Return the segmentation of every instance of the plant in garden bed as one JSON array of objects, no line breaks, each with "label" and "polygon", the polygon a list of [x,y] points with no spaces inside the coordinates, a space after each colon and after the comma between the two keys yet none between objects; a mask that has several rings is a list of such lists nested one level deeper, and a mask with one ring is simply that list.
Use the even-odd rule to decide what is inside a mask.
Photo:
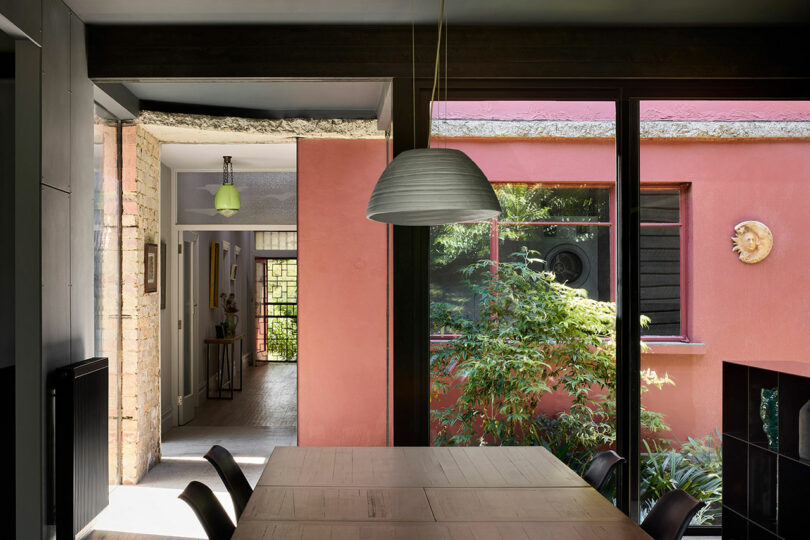
[{"label": "plant in garden bed", "polygon": [[[545,445],[576,470],[582,470],[593,454],[615,443],[615,304],[589,299],[585,292],[556,282],[552,273],[532,269],[543,262],[525,248],[512,262],[481,261],[466,268],[464,273],[480,301],[480,314],[474,320],[463,317],[458,309],[444,304],[432,304],[433,328],[452,327],[458,336],[435,349],[431,353],[432,392],[438,396],[456,388],[459,392],[459,398],[449,406],[430,411],[440,427],[434,442],[441,445],[493,444],[498,445]],[[540,414],[538,409],[541,399],[554,391],[564,391],[570,398],[570,408],[553,415]],[[668,429],[660,413],[642,410],[642,424],[647,432],[654,433]],[[647,371],[643,373],[644,387],[674,384],[670,378]],[[475,284],[471,278],[480,275]]]},{"label": "plant in garden bed", "polygon": [[654,504],[663,494],[674,489],[682,489],[707,504],[694,517],[692,524],[697,525],[715,524],[721,513],[722,495],[722,456],[720,446],[720,433],[716,431],[714,436],[710,435],[698,439],[690,438],[685,442],[680,442],[680,449],[676,450],[659,441],[643,441],[647,452],[641,456],[641,479],[640,492],[642,517],[647,514]]}]

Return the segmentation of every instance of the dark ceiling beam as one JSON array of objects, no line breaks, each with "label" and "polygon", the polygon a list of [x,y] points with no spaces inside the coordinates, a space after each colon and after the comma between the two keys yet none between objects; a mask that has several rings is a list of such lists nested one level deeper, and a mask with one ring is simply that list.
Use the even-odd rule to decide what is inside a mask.
[{"label": "dark ceiling beam", "polygon": [[[770,27],[696,28],[587,27],[565,28],[451,26],[448,35],[449,77],[576,78],[796,78],[810,75],[810,57],[804,53],[809,26]],[[187,26],[91,25],[87,27],[88,69],[91,80],[169,79],[174,78],[316,78],[411,77],[411,28],[407,26]],[[432,76],[436,35],[434,27],[416,27],[415,61],[417,77]]]},{"label": "dark ceiling beam", "polygon": [[317,119],[339,118],[344,119],[374,119],[377,115],[376,109],[357,109],[353,110],[341,109],[272,110],[236,107],[206,105],[174,102],[147,100],[140,100],[140,110],[147,111],[227,117],[234,117],[260,119],[304,118]]},{"label": "dark ceiling beam", "polygon": [[29,39],[37,44],[42,44],[42,2],[36,1],[0,0],[0,31],[15,39]]},{"label": "dark ceiling beam", "polygon": [[120,120],[130,120],[138,117],[141,109],[140,100],[127,87],[120,83],[103,83],[99,82],[94,87],[94,100]]}]

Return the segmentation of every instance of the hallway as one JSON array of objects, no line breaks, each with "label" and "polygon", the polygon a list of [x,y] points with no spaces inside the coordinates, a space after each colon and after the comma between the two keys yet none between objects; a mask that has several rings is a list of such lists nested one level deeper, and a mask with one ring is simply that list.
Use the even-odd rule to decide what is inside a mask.
[{"label": "hallway", "polygon": [[229,514],[234,519],[232,501],[213,467],[202,457],[212,445],[218,444],[228,449],[234,456],[252,486],[257,482],[266,461],[276,446],[295,446],[297,441],[296,425],[297,411],[296,401],[297,363],[249,366],[245,369],[242,392],[236,392],[233,401],[208,400],[198,408],[194,420],[188,424],[171,429],[162,440],[162,461],[152,469],[137,486],[118,486],[110,493],[110,505],[98,518],[89,539],[127,540],[205,538],[203,530],[190,508],[176,497],[191,480],[198,480],[211,487]]}]

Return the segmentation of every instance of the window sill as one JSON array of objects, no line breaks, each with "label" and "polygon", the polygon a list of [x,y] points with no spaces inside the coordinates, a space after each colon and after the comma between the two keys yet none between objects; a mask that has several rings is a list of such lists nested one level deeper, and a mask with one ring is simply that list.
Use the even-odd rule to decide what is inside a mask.
[{"label": "window sill", "polygon": [[647,342],[648,350],[642,353],[644,355],[677,355],[700,356],[705,355],[707,351],[707,347],[705,343],[664,342]]}]

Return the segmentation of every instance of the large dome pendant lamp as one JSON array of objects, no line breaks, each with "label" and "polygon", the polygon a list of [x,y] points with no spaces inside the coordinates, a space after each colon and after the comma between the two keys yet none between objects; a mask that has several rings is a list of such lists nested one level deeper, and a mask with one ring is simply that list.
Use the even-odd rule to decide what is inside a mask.
[{"label": "large dome pendant lamp", "polygon": [[[368,219],[396,225],[415,226],[439,225],[467,221],[484,221],[498,216],[502,212],[496,194],[481,169],[463,151],[446,148],[425,148],[404,151],[389,163],[376,183],[368,204],[366,215]],[[442,0],[438,27],[439,31],[431,99],[431,113],[438,78],[442,28],[446,3]],[[446,65],[446,42],[445,38],[445,69]],[[412,59],[414,72],[416,61]],[[447,90],[447,80],[445,80],[445,94]]]},{"label": "large dome pendant lamp", "polygon": [[231,161],[231,156],[223,156],[223,182],[216,193],[215,200],[215,207],[218,213],[227,218],[231,217],[237,213],[241,206],[241,201],[240,196],[233,182],[233,169]]}]

